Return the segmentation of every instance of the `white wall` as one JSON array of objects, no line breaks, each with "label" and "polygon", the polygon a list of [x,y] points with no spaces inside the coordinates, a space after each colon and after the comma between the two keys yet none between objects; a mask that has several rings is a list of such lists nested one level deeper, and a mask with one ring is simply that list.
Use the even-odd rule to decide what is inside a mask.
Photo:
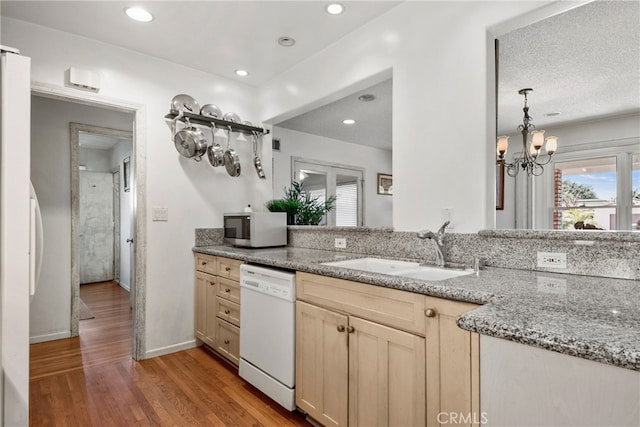
[{"label": "white wall", "polygon": [[[167,122],[163,116],[168,113],[172,97],[179,93],[191,94],[202,104],[215,103],[225,112],[234,111],[244,120],[260,123],[257,112],[256,89],[247,85],[82,37],[3,17],[1,31],[2,43],[21,49],[23,54],[32,58],[32,80],[64,87],[65,71],[71,66],[92,70],[101,75],[100,96],[143,105],[146,121],[137,124],[146,132],[147,151],[146,156],[147,178],[146,184],[147,208],[146,217],[138,219],[147,223],[147,251],[146,336],[145,343],[148,356],[193,344],[194,277],[192,248],[195,228],[222,227],[222,212],[237,211],[248,204],[263,205],[272,195],[270,180],[260,181],[252,172],[251,143],[234,143],[241,159],[243,174],[238,178],[230,178],[223,168],[212,169],[205,161],[199,163],[180,157],[174,147]],[[151,222],[151,208],[168,207],[169,222]],[[261,146],[270,148],[261,153],[267,176],[271,176],[270,136]]]},{"label": "white wall", "polygon": [[372,75],[393,68],[393,171],[394,179],[393,224],[395,229],[409,231],[425,228],[436,228],[442,223],[441,208],[454,207],[455,231],[470,232],[493,226],[493,195],[487,193],[493,172],[494,147],[490,141],[495,141],[493,103],[493,61],[488,59],[494,43],[487,38],[487,28],[544,5],[546,2],[444,2],[404,2],[377,19],[351,33],[317,54],[298,64],[260,87],[261,116],[265,121],[286,116],[291,112]]},{"label": "white wall", "polygon": [[[555,135],[559,137],[557,154],[561,154],[564,148],[590,144],[600,143],[604,146],[615,146],[617,142],[640,137],[640,114],[627,114],[618,116],[572,123],[555,127],[545,126],[545,135]],[[516,215],[517,207],[515,178],[505,176],[505,210],[496,212],[496,229],[508,229],[516,227]],[[511,161],[514,154],[521,152],[522,140],[521,134],[514,134],[509,137],[509,150],[507,154],[507,161]]]},{"label": "white wall", "polygon": [[38,290],[31,303],[30,318],[30,337],[32,342],[42,341],[70,336],[71,268],[71,194],[70,171],[70,144],[69,123],[74,122],[131,131],[132,115],[113,111],[39,97],[32,95],[31,148],[31,178],[40,203],[43,221],[44,246],[42,270]]},{"label": "white wall", "polygon": [[[120,285],[125,289],[130,290],[131,280],[131,260],[133,246],[125,241],[133,236],[132,229],[132,195],[132,191],[124,192],[124,174],[123,161],[127,156],[133,162],[133,142],[130,140],[122,140],[109,151],[110,157],[110,170],[120,169],[120,178],[119,182],[120,188],[120,243],[116,242],[120,248],[120,266],[119,277]],[[133,169],[129,172],[133,175]]]},{"label": "white wall", "polygon": [[392,197],[377,194],[377,173],[392,173],[392,151],[379,149],[300,132],[278,127],[273,127],[273,138],[280,140],[281,152],[273,151],[273,186],[274,198],[283,197],[283,187],[289,187],[291,180],[291,158],[296,157],[336,164],[355,166],[365,169],[364,177],[365,183],[364,200],[365,226],[374,227],[392,227]]},{"label": "white wall", "polygon": [[[86,166],[86,171],[99,172],[110,172],[110,150],[104,150],[80,147],[78,151],[78,161],[80,166]],[[80,135],[80,141],[82,141],[82,135]]]}]

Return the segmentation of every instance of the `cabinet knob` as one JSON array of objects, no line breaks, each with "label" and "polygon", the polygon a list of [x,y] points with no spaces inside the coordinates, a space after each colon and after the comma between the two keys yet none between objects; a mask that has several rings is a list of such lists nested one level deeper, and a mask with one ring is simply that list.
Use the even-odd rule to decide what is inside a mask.
[{"label": "cabinet knob", "polygon": [[229,272],[231,269],[231,268],[227,266],[226,268],[225,266],[225,271]]},{"label": "cabinet knob", "polygon": [[350,334],[355,332],[355,328],[352,326],[348,326],[347,330],[348,334],[349,332]]},{"label": "cabinet knob", "polygon": [[202,264],[204,267],[207,263],[204,261],[202,261],[201,265]]},{"label": "cabinet knob", "polygon": [[230,310],[229,309],[225,309],[224,312],[225,314],[229,314],[230,312]]},{"label": "cabinet knob", "polygon": [[428,308],[430,309],[426,309],[425,312],[424,311],[426,317],[434,317],[436,316],[436,312],[435,309],[434,309]]},{"label": "cabinet knob", "polygon": [[227,339],[225,339],[224,342],[224,344],[229,344],[230,341]]},{"label": "cabinet knob", "polygon": [[337,331],[340,332],[344,332],[345,330],[345,326],[343,325],[338,325],[337,327]]},{"label": "cabinet knob", "polygon": [[225,290],[223,290],[227,293],[230,293],[230,288],[225,288]]}]

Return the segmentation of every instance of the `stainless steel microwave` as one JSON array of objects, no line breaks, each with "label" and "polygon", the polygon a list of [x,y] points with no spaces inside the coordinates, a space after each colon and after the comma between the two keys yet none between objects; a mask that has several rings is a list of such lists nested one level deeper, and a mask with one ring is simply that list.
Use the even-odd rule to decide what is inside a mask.
[{"label": "stainless steel microwave", "polygon": [[244,213],[226,213],[223,215],[224,219],[224,242],[235,246],[250,247],[262,247],[285,246],[287,243],[287,220],[286,213],[282,212],[246,212]]}]

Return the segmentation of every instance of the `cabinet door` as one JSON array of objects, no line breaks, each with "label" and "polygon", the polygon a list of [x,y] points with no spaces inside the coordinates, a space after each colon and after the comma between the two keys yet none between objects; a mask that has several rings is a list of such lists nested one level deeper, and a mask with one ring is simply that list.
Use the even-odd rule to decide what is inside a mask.
[{"label": "cabinet door", "polygon": [[206,302],[207,280],[210,276],[196,271],[195,276],[195,314],[194,318],[195,334],[196,338],[205,341],[206,333]]},{"label": "cabinet door", "polygon": [[425,338],[358,318],[349,317],[349,425],[354,426],[425,426]]},{"label": "cabinet door", "polygon": [[216,330],[215,321],[217,309],[216,293],[217,291],[217,278],[214,276],[209,276],[206,281],[206,325],[204,342],[208,345],[212,347],[215,345],[216,337]]},{"label": "cabinet door", "polygon": [[296,301],[296,405],[325,426],[346,426],[348,421],[348,338],[346,329],[348,318],[343,315],[305,303]]},{"label": "cabinet door", "polygon": [[[481,418],[479,398],[479,334],[469,332],[459,328],[456,323],[457,318],[464,313],[477,307],[476,305],[430,297],[426,297],[427,314],[426,329],[426,367],[427,389],[427,417],[428,425],[439,426],[438,413],[454,413],[470,422],[466,424],[456,424],[470,426],[477,425]],[[443,425],[449,418],[441,418]]]}]

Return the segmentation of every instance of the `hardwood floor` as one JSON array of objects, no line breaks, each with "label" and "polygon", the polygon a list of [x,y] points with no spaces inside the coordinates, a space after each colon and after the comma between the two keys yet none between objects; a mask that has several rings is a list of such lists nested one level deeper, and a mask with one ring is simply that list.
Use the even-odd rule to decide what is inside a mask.
[{"label": "hardwood floor", "polygon": [[94,314],[96,318],[80,321],[80,337],[31,345],[30,426],[121,426],[144,425],[173,426],[310,426],[299,413],[289,413],[239,377],[234,367],[201,347],[138,362],[131,360],[131,315],[128,303],[128,293],[113,282],[81,286],[81,297]]}]

